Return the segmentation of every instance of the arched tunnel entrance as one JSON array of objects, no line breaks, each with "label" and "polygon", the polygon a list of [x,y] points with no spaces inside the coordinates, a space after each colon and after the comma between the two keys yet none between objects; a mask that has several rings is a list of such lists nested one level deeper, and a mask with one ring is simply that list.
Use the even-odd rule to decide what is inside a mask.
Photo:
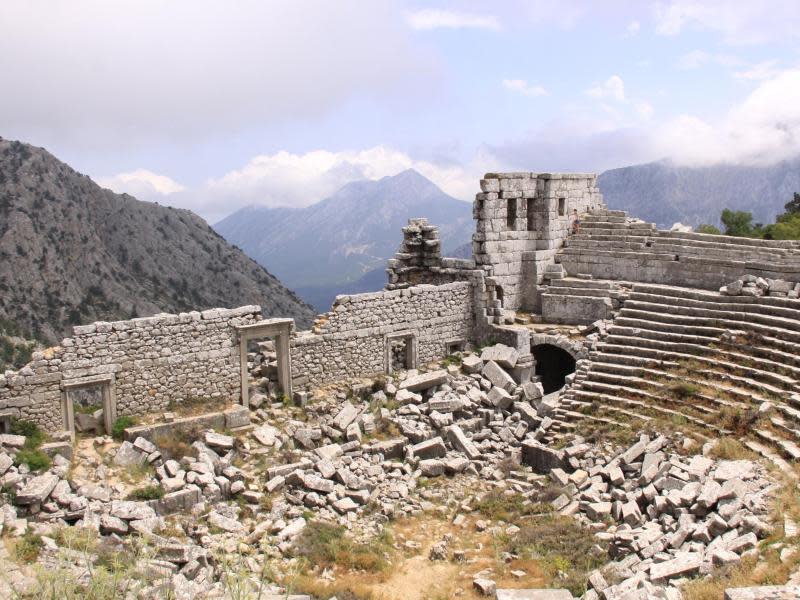
[{"label": "arched tunnel entrance", "polygon": [[569,374],[574,373],[576,366],[576,360],[569,352],[557,346],[545,343],[533,346],[531,350],[536,362],[535,373],[540,377],[545,395],[557,391],[565,385],[565,379]]}]

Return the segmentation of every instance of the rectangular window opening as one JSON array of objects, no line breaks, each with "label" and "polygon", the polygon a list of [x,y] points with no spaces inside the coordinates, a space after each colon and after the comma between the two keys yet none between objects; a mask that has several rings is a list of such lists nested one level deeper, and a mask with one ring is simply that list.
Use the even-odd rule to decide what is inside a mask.
[{"label": "rectangular window opening", "polygon": [[516,206],[517,202],[516,199],[507,199],[507,227],[512,230],[515,229],[516,221]]},{"label": "rectangular window opening", "polygon": [[559,198],[558,201],[558,215],[561,216],[565,216],[566,212],[566,199],[564,198]]},{"label": "rectangular window opening", "polygon": [[530,197],[527,201],[526,211],[527,221],[527,227],[528,231],[535,231],[535,199]]}]

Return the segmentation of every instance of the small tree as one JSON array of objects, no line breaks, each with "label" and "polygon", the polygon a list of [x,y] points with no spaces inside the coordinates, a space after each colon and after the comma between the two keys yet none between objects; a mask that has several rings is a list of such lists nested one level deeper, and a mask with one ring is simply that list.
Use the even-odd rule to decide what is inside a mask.
[{"label": "small tree", "polygon": [[701,233],[717,235],[721,235],[721,231],[716,226],[709,224],[702,224],[697,227],[696,232]]},{"label": "small tree", "polygon": [[785,204],[785,214],[789,214],[793,215],[796,214],[800,214],[800,193],[794,192],[792,200]]},{"label": "small tree", "polygon": [[745,237],[749,237],[753,235],[752,213],[745,211],[733,211],[727,208],[722,211],[721,220],[725,228],[725,234],[730,236]]}]

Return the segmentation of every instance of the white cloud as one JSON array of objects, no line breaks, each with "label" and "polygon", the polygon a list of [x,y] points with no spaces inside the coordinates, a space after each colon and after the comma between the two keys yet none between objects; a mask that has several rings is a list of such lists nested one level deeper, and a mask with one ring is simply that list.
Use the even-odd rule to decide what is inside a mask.
[{"label": "white cloud", "polygon": [[547,90],[542,85],[533,85],[522,79],[504,79],[502,82],[503,87],[510,91],[516,92],[526,96],[537,97],[543,96],[548,94]]},{"label": "white cloud", "polygon": [[139,169],[134,171],[105,177],[96,178],[97,183],[118,193],[125,193],[144,198],[152,198],[159,195],[165,196],[183,191],[185,187],[167,176],[158,174],[145,169]]},{"label": "white cloud", "polygon": [[695,50],[683,55],[677,62],[678,69],[691,70],[700,68],[709,64],[714,64],[726,67],[742,66],[743,61],[737,57],[729,54],[721,53],[711,53],[701,50]]},{"label": "white cloud", "polygon": [[417,45],[404,22],[401,7],[393,2],[307,0],[303,2],[161,0],[53,0],[49,2],[0,1],[0,56],[14,60],[0,60],[0,130],[6,136],[50,142],[68,140],[74,145],[110,147],[122,141],[126,144],[167,140],[170,145],[191,144],[216,137],[229,138],[260,127],[285,126],[293,121],[321,118],[354,99],[405,102],[422,97],[436,82],[437,62],[430,50]]},{"label": "white cloud", "polygon": [[696,166],[720,164],[766,165],[798,156],[800,151],[800,68],[785,71],[761,83],[740,102],[715,120],[703,119],[691,114],[684,114],[661,121],[647,120],[653,114],[648,104],[634,101],[630,103],[641,118],[638,122],[623,114],[607,111],[597,114],[567,115],[546,125],[523,138],[490,148],[493,156],[507,168],[537,170],[576,170],[599,171],[609,168],[667,158],[678,164]]},{"label": "white cloud", "polygon": [[617,75],[612,75],[603,83],[587,90],[586,94],[595,99],[612,99],[620,102],[625,100],[625,87],[622,78]]},{"label": "white cloud", "polygon": [[677,35],[688,29],[719,32],[727,43],[735,45],[761,43],[787,38],[796,38],[800,29],[800,3],[793,0],[761,0],[757,2],[750,0],[671,0],[657,4],[655,8],[656,32],[663,35]]},{"label": "white cloud", "polygon": [[778,75],[780,71],[777,67],[779,61],[775,60],[767,60],[750,66],[742,71],[737,71],[733,73],[734,78],[741,80],[754,81],[760,81],[772,78]]},{"label": "white cloud", "polygon": [[494,15],[484,15],[436,9],[423,9],[407,15],[407,20],[412,29],[419,30],[448,29],[463,29],[467,28],[482,29],[497,31],[501,29],[500,20]]},{"label": "white cloud", "polygon": [[634,20],[629,23],[626,29],[627,35],[632,36],[638,35],[641,29],[641,25],[638,20]]},{"label": "white cloud", "polygon": [[273,207],[301,207],[310,205],[326,198],[351,181],[379,178],[413,168],[435,183],[448,194],[464,200],[471,200],[477,190],[476,185],[482,173],[498,166],[490,157],[477,157],[467,165],[440,161],[416,159],[404,152],[385,146],[376,146],[368,149],[339,151],[317,150],[299,154],[283,151],[272,154],[255,156],[242,166],[194,187],[168,192],[172,187],[163,184],[170,181],[173,186],[182,187],[168,178],[144,171],[148,175],[123,181],[123,176],[97,178],[98,183],[118,192],[128,192],[144,200],[155,201],[193,210],[212,223],[244,206],[253,205]]}]

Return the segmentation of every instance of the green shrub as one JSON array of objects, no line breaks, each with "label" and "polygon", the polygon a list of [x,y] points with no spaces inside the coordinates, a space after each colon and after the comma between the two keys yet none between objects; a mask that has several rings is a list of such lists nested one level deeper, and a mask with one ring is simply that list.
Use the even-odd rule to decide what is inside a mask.
[{"label": "green shrub", "polygon": [[51,460],[49,456],[41,450],[37,448],[21,448],[14,457],[14,464],[18,466],[24,464],[28,465],[31,471],[42,471],[48,469],[51,464]]},{"label": "green shrub", "polygon": [[20,562],[28,563],[29,564],[35,562],[43,545],[41,537],[28,531],[23,537],[18,540],[14,546],[13,554],[15,559]]},{"label": "green shrub", "polygon": [[497,491],[491,491],[478,500],[474,508],[484,516],[492,520],[513,521],[522,516],[545,514],[552,511],[552,506],[546,502],[532,502],[519,494],[507,494]]},{"label": "green shrub", "polygon": [[124,437],[124,430],[135,425],[136,421],[133,417],[125,415],[116,419],[112,427],[111,436],[118,441],[122,441]]},{"label": "green shrub", "polygon": [[128,500],[135,500],[144,501],[160,499],[164,496],[164,490],[161,486],[155,485],[147,485],[133,490],[128,496]]},{"label": "green shrub", "polygon": [[44,442],[46,437],[44,433],[37,424],[29,421],[17,419],[13,419],[10,425],[10,433],[17,435],[21,435],[26,437],[25,447],[30,449],[37,448]]},{"label": "green shrub", "polygon": [[384,570],[388,566],[386,555],[389,550],[391,541],[387,533],[370,543],[356,543],[346,534],[346,530],[342,526],[316,521],[310,521],[294,543],[293,552],[294,556],[305,558],[311,565],[325,567],[337,565],[346,568],[363,570],[373,572]]}]

